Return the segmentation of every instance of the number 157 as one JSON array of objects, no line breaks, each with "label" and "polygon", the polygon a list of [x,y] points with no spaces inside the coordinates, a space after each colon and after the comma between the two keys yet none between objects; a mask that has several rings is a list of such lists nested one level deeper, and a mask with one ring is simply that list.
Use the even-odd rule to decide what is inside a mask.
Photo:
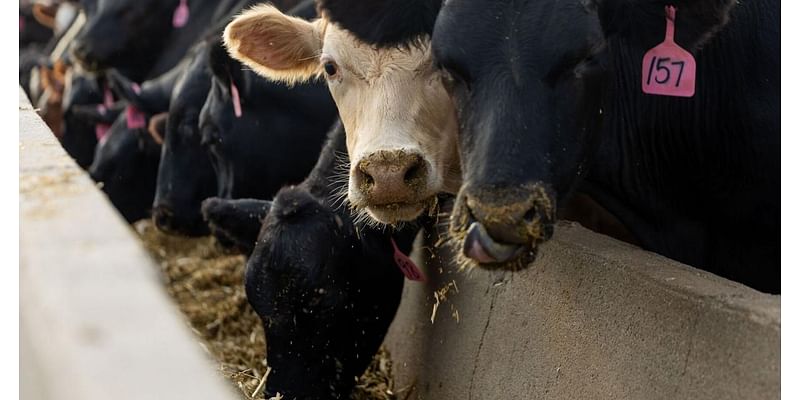
[{"label": "number 157", "polygon": [[[680,83],[684,69],[685,61],[678,61],[670,62],[671,58],[667,57],[658,57],[654,56],[651,59],[647,81],[648,86],[650,84],[652,79],[654,79],[656,83],[661,85],[666,84],[670,81],[672,69],[667,65],[679,66],[678,74],[675,83],[675,87],[678,87]],[[663,75],[663,79],[659,77]]]}]

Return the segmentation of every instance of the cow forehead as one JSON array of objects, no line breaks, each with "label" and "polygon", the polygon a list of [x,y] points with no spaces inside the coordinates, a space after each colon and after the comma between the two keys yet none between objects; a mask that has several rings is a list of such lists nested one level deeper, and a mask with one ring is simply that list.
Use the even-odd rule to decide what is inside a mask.
[{"label": "cow forehead", "polygon": [[322,52],[330,56],[341,66],[368,82],[372,82],[393,73],[400,72],[409,72],[413,74],[420,74],[429,72],[432,68],[431,42],[429,38],[423,39],[407,46],[402,46],[383,48],[378,48],[364,42],[345,30],[331,23],[327,25],[324,36]]}]

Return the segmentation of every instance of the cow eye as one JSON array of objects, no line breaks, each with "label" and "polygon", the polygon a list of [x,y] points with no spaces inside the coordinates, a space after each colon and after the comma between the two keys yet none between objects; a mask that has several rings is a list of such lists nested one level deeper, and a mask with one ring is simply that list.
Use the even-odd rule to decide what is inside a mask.
[{"label": "cow eye", "polygon": [[336,75],[337,71],[337,66],[332,62],[328,62],[324,64],[324,68],[326,73],[329,77]]},{"label": "cow eye", "polygon": [[321,62],[327,78],[335,78],[338,73],[338,66],[334,60],[326,55],[321,56]]}]

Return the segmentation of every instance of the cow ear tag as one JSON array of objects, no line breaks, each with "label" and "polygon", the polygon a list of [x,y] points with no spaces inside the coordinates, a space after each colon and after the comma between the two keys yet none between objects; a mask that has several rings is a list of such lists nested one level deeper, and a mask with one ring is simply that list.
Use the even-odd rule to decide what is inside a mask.
[{"label": "cow ear tag", "polygon": [[189,18],[189,9],[187,4],[187,0],[180,0],[179,4],[176,8],[173,15],[172,24],[174,28],[181,28],[185,26],[188,22]]},{"label": "cow ear tag", "polygon": [[396,263],[403,274],[410,280],[424,282],[427,280],[425,276],[412,260],[401,251],[392,237],[390,240],[394,250],[394,258]]},{"label": "cow ear tag", "polygon": [[239,92],[237,86],[231,78],[230,83],[230,88],[232,103],[233,103],[234,113],[237,118],[240,118],[242,115],[242,111]]},{"label": "cow ear tag", "polygon": [[126,111],[127,129],[141,129],[145,128],[146,124],[146,118],[143,112],[139,111],[135,106],[129,105],[126,107]]},{"label": "cow ear tag", "polygon": [[102,142],[107,135],[109,130],[111,126],[108,124],[102,123],[100,123],[95,125],[95,134],[98,141],[98,142]]},{"label": "cow ear tag", "polygon": [[[126,108],[127,129],[141,129],[145,128],[146,124],[146,118],[143,112],[142,113],[139,109],[132,105],[128,105]],[[131,88],[137,95],[141,93],[141,87],[136,83],[132,83]]]},{"label": "cow ear tag", "polygon": [[651,49],[645,54],[642,64],[642,89],[644,93],[655,95],[678,97],[691,97],[695,94],[696,64],[693,55],[675,43],[674,38],[676,10],[675,6],[666,6],[665,10],[666,16],[666,28],[665,41]]},{"label": "cow ear tag", "polygon": [[112,92],[109,87],[106,85],[104,86],[103,101],[103,105],[107,108],[109,108],[113,106],[114,102],[114,97]]}]

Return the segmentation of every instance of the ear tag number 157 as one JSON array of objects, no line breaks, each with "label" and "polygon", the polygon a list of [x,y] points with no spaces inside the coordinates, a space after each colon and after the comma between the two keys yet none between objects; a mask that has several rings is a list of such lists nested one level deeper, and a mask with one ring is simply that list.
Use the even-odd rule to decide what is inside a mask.
[{"label": "ear tag number 157", "polygon": [[662,43],[651,49],[645,54],[642,65],[642,89],[644,93],[655,95],[682,97],[692,97],[695,92],[696,64],[695,60],[691,53],[680,47],[674,40],[676,9],[672,6],[667,6],[665,10],[666,14],[666,30],[665,39]]}]

